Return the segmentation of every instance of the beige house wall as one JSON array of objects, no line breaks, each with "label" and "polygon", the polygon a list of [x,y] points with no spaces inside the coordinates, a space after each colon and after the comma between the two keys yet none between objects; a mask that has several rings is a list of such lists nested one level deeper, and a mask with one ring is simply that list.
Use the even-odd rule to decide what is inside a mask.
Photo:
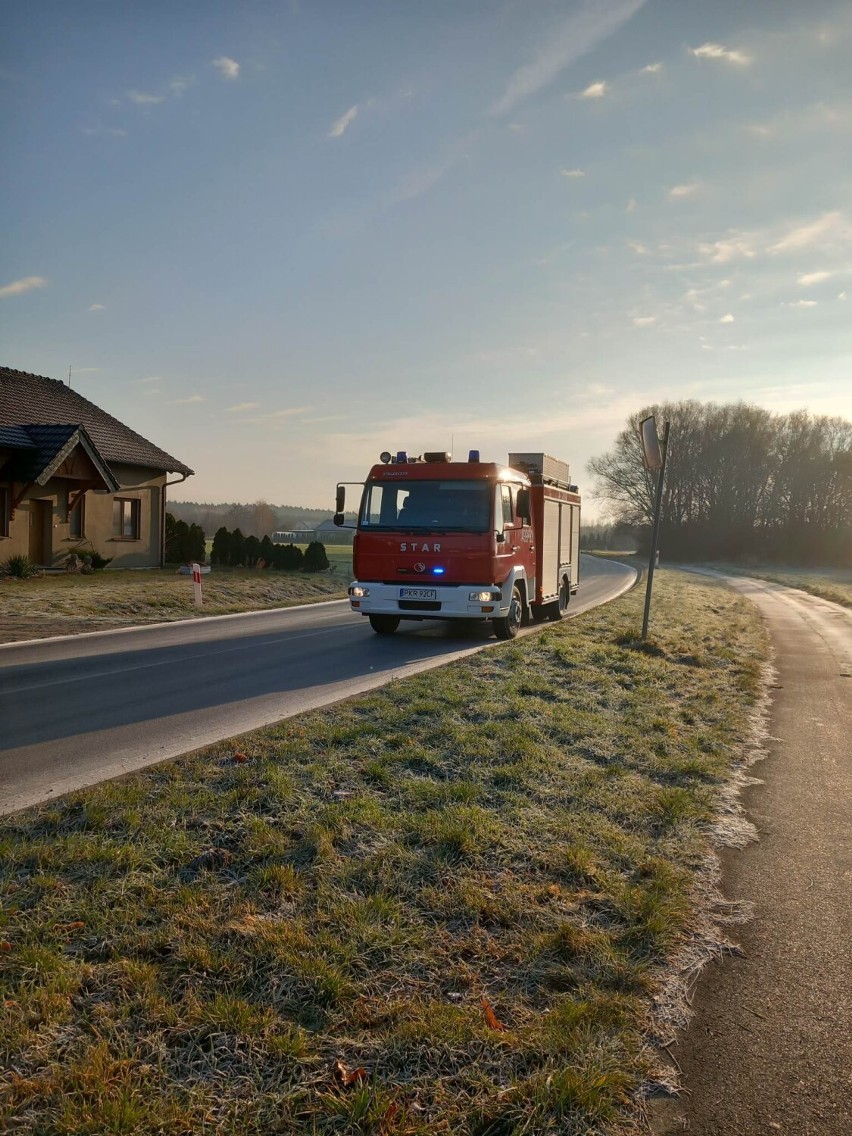
[{"label": "beige house wall", "polygon": [[[10,524],[10,536],[0,538],[0,562],[13,555],[30,555],[30,527],[42,517],[35,501],[49,502],[50,509],[48,566],[61,567],[70,551],[81,548],[85,551],[92,549],[111,561],[108,568],[158,567],[160,563],[166,475],[143,468],[114,464],[110,467],[121,488],[116,494],[90,490],[84,496],[83,537],[72,537],[68,506],[69,488],[73,499],[73,482],[56,478],[42,487],[34,486],[17,508]],[[116,498],[139,501],[139,538],[125,537],[115,531],[114,504]]]}]

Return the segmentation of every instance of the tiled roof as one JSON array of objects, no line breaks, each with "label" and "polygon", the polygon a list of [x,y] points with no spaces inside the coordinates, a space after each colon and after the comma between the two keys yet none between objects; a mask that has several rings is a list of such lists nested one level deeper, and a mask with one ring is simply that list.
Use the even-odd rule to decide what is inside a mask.
[{"label": "tiled roof", "polygon": [[74,425],[30,426],[20,428],[29,439],[29,448],[15,457],[13,465],[13,473],[15,480],[27,482],[36,480],[42,472],[76,432],[78,427]]},{"label": "tiled roof", "polygon": [[16,426],[6,426],[0,425],[0,449],[26,450],[35,448],[35,444],[28,434],[22,427]]},{"label": "tiled roof", "polygon": [[28,425],[17,429],[29,440],[29,448],[16,448],[11,459],[3,467],[3,476],[24,483],[34,482],[44,486],[68,455],[80,446],[89,457],[102,480],[101,487],[113,492],[120,488],[109,467],[92,442],[83,426],[70,424],[58,425]]},{"label": "tiled roof", "polygon": [[193,470],[131,429],[59,380],[0,367],[0,427],[26,426],[29,433],[34,423],[67,427],[69,423],[83,426],[100,454],[109,463],[118,462],[152,469],[191,475]]}]

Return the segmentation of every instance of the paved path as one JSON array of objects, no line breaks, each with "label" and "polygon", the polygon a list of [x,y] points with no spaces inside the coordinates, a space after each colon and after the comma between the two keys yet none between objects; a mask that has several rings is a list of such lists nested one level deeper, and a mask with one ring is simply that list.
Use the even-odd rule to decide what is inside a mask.
[{"label": "paved path", "polygon": [[673,1052],[682,1070],[687,1093],[677,1102],[662,1104],[652,1128],[660,1136],[686,1132],[699,1136],[745,1136],[780,1133],[790,1136],[844,1136],[852,1131],[852,611],[798,591],[757,580],[729,577],[726,581],[755,602],[768,622],[776,656],[778,688],[773,691],[768,759],[752,771],[765,782],[746,791],[747,813],[760,832],[760,843],[723,857],[723,889],[730,898],[754,904],[754,916],[736,935],[745,953],[710,965],[698,985],[692,1025]]}]

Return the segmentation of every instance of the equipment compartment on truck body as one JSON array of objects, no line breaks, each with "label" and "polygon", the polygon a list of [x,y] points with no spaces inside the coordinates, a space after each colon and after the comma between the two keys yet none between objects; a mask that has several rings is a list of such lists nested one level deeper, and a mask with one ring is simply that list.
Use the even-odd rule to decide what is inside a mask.
[{"label": "equipment compartment on truck body", "polygon": [[509,466],[526,474],[532,484],[530,492],[533,516],[533,527],[539,538],[536,544],[536,588],[535,605],[542,608],[557,603],[563,610],[572,594],[576,593],[579,583],[580,499],[577,487],[571,484],[569,464],[544,453],[509,453]]}]

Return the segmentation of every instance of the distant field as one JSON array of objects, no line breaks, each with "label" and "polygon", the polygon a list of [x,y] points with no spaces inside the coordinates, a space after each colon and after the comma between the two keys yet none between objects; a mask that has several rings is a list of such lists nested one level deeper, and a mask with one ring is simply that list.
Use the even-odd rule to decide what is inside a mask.
[{"label": "distant field", "polygon": [[803,590],[822,598],[852,608],[852,569],[834,568],[801,568],[765,565],[749,566],[722,564],[713,564],[712,567],[740,575],[752,576]]}]

